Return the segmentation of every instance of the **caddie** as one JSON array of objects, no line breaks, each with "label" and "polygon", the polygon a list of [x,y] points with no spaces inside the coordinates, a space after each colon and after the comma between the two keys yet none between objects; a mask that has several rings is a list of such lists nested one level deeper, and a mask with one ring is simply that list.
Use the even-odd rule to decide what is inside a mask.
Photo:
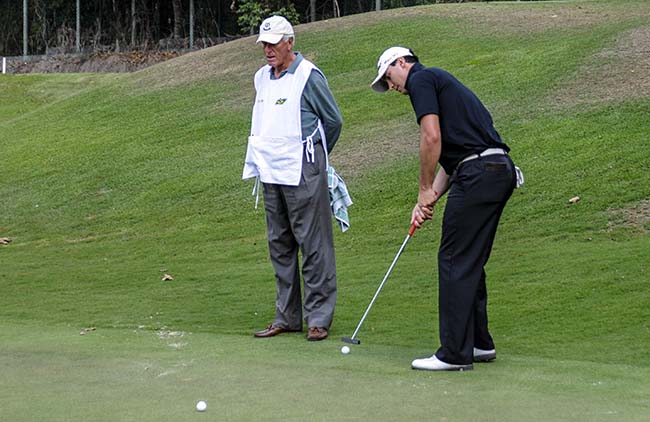
[{"label": "caddie", "polygon": [[[303,331],[303,318],[308,328],[307,338],[310,342],[327,338],[335,310],[337,287],[336,269],[327,174],[328,156],[338,139],[342,129],[342,117],[322,72],[298,52],[293,51],[295,39],[293,27],[283,16],[272,16],[262,22],[257,41],[261,45],[267,64],[258,70],[254,77],[256,94],[242,179],[256,178],[262,183],[270,257],[275,273],[277,291],[275,318],[266,328],[253,334],[257,338],[272,337],[282,333]],[[304,297],[301,291],[300,273],[304,280]],[[299,250],[302,255],[302,266],[299,265]]]}]

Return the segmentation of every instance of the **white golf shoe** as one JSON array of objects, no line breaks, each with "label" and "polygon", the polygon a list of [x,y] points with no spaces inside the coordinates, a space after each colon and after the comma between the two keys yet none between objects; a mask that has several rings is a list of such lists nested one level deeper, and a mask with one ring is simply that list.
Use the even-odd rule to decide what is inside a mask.
[{"label": "white golf shoe", "polygon": [[474,362],[488,362],[493,360],[496,359],[496,353],[495,349],[486,350],[482,349],[474,348],[473,351],[473,358]]},{"label": "white golf shoe", "polygon": [[459,371],[472,370],[474,365],[470,364],[466,365],[452,364],[447,363],[440,360],[434,355],[430,356],[432,357],[427,358],[417,359],[413,360],[411,365],[413,369],[436,371]]}]

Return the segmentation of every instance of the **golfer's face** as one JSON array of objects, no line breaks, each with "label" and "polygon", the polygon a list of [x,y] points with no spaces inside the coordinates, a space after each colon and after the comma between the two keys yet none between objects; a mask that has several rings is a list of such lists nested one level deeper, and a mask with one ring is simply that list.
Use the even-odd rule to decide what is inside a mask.
[{"label": "golfer's face", "polygon": [[263,41],[263,49],[267,63],[277,71],[284,71],[291,63],[294,55],[292,50],[293,42],[292,38],[287,41],[282,40],[274,45]]},{"label": "golfer's face", "polygon": [[401,57],[393,64],[389,66],[385,74],[384,78],[388,86],[389,90],[394,90],[403,94],[409,94],[405,88],[405,84],[408,76],[408,69],[404,66],[405,62]]}]

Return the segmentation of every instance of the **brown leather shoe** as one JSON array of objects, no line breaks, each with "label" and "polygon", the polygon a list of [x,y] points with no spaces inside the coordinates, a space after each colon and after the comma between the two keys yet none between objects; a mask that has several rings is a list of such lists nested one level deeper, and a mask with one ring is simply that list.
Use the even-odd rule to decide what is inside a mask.
[{"label": "brown leather shoe", "polygon": [[308,331],[307,341],[318,341],[326,339],[328,336],[328,332],[327,328],[323,327],[310,327]]},{"label": "brown leather shoe", "polygon": [[260,331],[254,333],[254,337],[261,338],[272,337],[282,333],[289,332],[294,332],[302,330],[292,330],[271,324],[264,329]]}]

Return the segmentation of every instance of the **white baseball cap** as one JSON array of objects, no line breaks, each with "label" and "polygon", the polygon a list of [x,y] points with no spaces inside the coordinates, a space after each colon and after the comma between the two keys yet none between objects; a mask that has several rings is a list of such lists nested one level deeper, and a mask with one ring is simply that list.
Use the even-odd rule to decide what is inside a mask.
[{"label": "white baseball cap", "polygon": [[258,37],[256,43],[265,42],[272,44],[277,44],[286,35],[294,36],[293,28],[289,21],[283,17],[276,15],[277,16],[272,16],[266,19],[261,23]]},{"label": "white baseball cap", "polygon": [[377,63],[378,72],[377,76],[372,83],[371,86],[375,91],[382,93],[388,90],[388,85],[383,79],[389,65],[399,58],[409,56],[415,56],[411,50],[403,47],[396,46],[386,49],[381,55]]}]

